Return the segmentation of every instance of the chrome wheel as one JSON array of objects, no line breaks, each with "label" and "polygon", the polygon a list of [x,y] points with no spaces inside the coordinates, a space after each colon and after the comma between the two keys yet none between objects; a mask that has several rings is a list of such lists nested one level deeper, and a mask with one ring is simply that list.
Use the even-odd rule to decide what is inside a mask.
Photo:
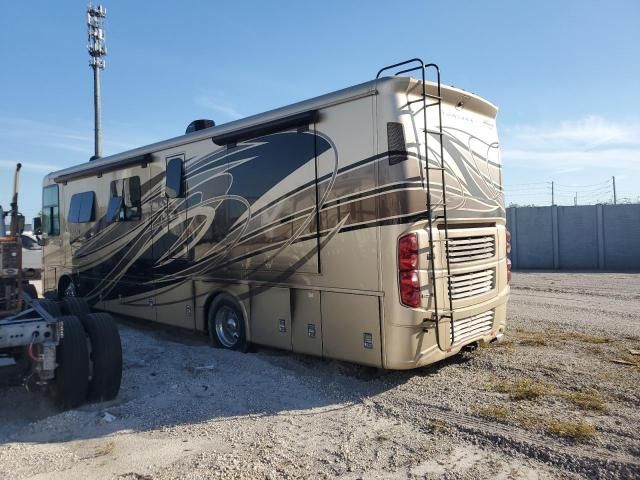
[{"label": "chrome wheel", "polygon": [[76,297],[77,293],[75,285],[73,281],[70,281],[68,285],[66,287],[64,291],[64,296],[67,297]]},{"label": "chrome wheel", "polygon": [[227,348],[233,348],[237,344],[240,337],[241,330],[240,321],[234,309],[226,305],[222,305],[217,311],[214,318],[216,335],[220,343]]}]

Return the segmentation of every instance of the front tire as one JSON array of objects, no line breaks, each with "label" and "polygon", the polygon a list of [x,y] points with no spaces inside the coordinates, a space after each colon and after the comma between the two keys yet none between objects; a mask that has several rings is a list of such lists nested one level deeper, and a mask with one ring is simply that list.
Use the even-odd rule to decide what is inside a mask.
[{"label": "front tire", "polygon": [[61,299],[65,297],[75,297],[79,296],[78,294],[78,290],[74,282],[71,278],[64,276],[60,281],[58,287],[58,298]]},{"label": "front tire", "polygon": [[226,294],[221,294],[214,299],[209,309],[208,318],[208,327],[210,339],[213,346],[217,348],[240,351],[244,353],[248,352],[248,345],[244,320],[241,310],[234,298]]}]

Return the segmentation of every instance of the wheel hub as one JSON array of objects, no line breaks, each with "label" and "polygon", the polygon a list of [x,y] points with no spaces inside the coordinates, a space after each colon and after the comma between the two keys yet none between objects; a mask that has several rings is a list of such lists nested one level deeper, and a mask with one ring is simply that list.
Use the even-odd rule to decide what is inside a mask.
[{"label": "wheel hub", "polygon": [[235,311],[231,308],[227,306],[222,306],[215,315],[215,328],[217,337],[222,345],[228,348],[232,348],[237,344],[240,334],[239,321]]}]

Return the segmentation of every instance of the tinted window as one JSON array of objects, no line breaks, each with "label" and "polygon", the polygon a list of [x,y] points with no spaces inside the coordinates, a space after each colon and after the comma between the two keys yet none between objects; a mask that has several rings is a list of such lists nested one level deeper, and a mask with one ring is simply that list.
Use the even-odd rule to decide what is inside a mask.
[{"label": "tinted window", "polygon": [[167,161],[166,174],[166,196],[170,198],[177,198],[182,196],[183,192],[183,165],[182,158],[174,158]]},{"label": "tinted window", "polygon": [[107,217],[108,221],[136,221],[141,219],[141,186],[139,176],[115,180],[110,183],[111,197],[109,203]]},{"label": "tinted window", "polygon": [[41,249],[41,246],[33,239],[28,236],[22,234],[21,239],[22,243],[22,247],[25,249],[32,250],[37,250]]},{"label": "tinted window", "polygon": [[58,185],[51,185],[43,188],[42,230],[43,232],[51,236],[56,236],[60,234],[59,215],[59,202]]},{"label": "tinted window", "polygon": [[68,221],[71,223],[84,223],[94,221],[94,202],[95,196],[94,192],[85,192],[74,194],[71,198],[68,216]]},{"label": "tinted window", "polygon": [[112,196],[109,201],[106,217],[107,222],[111,222],[118,221],[120,213],[122,206],[122,201],[121,197]]}]

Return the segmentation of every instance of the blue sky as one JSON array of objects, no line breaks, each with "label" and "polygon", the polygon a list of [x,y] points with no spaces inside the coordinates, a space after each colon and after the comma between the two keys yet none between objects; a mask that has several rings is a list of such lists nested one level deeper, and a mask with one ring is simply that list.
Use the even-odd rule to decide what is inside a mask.
[{"label": "blue sky", "polygon": [[[145,2],[105,0],[108,57],[103,79],[104,154],[111,154],[180,134],[193,118],[214,118],[218,124],[371,79],[380,66],[417,55],[441,65],[443,81],[481,95],[501,107],[498,118],[508,202],[541,204],[550,200],[549,181],[556,181],[559,203],[572,203],[575,190],[581,201],[609,199],[609,177],[616,175],[619,197],[640,197],[640,180],[640,2],[635,0],[595,1],[380,1],[264,2],[163,1]],[[0,9],[0,202],[8,203],[13,164],[20,160],[25,166],[22,179],[22,209],[29,219],[39,211],[41,178],[46,172],[86,161],[93,152],[92,81],[86,50],[85,1],[2,2]]]}]

